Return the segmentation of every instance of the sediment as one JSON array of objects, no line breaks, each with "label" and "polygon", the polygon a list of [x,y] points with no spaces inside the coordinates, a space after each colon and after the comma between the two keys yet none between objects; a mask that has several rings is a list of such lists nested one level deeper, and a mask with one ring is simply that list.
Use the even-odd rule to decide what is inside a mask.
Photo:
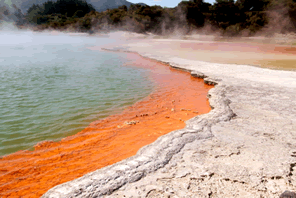
[{"label": "sediment", "polygon": [[[212,111],[207,114],[197,116],[186,122],[186,127],[162,136],[151,144],[140,149],[135,156],[88,174],[78,179],[57,186],[48,191],[43,197],[140,197],[272,197],[279,197],[285,190],[296,191],[296,140],[295,136],[296,130],[296,72],[286,71],[279,71],[243,65],[217,64],[198,61],[198,57],[192,60],[170,55],[170,51],[163,51],[154,47],[153,41],[144,41],[119,47],[122,50],[136,52],[145,57],[170,64],[174,68],[190,71],[193,76],[204,78],[205,82],[216,86],[208,92],[208,96]],[[112,50],[119,50],[115,46]]]}]

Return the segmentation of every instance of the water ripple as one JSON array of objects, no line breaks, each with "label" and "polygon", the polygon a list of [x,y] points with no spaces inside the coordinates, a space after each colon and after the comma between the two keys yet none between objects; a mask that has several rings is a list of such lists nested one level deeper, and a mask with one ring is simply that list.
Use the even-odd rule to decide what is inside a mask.
[{"label": "water ripple", "polygon": [[[106,39],[75,37],[63,37],[59,44],[55,42],[51,43],[51,36],[45,35],[37,35],[37,38],[29,34],[24,39],[32,38],[34,42],[23,42],[19,44],[12,38],[13,43],[0,44],[0,60],[6,60],[0,62],[0,156],[24,149],[31,149],[37,142],[45,140],[57,140],[69,135],[75,134],[84,128],[92,121],[103,118],[113,113],[118,112],[128,105],[132,104],[148,95],[153,89],[153,84],[146,75],[146,70],[122,66],[128,62],[125,54],[93,51],[84,48],[97,42],[106,43]],[[13,35],[0,35],[4,37],[14,38]]]}]

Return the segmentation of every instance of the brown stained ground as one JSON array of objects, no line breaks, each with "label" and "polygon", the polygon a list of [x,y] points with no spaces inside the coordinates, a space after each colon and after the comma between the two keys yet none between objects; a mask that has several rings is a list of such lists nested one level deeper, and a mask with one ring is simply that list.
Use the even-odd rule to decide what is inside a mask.
[{"label": "brown stained ground", "polygon": [[134,61],[126,66],[142,67],[149,68],[149,76],[153,81],[157,83],[157,89],[146,98],[130,107],[120,114],[110,116],[105,119],[91,123],[87,128],[75,135],[65,138],[58,142],[42,142],[35,146],[35,151],[20,151],[4,157],[0,161],[0,198],[13,197],[39,197],[51,188],[57,185],[80,177],[87,173],[91,172],[119,161],[134,155],[143,146],[151,143],[161,136],[174,130],[180,129],[185,127],[184,121],[201,114],[207,113],[211,110],[208,102],[206,98],[207,92],[213,87],[204,84],[202,80],[191,77],[189,73],[171,69],[169,66],[152,61],[144,59],[134,54],[128,54]]}]

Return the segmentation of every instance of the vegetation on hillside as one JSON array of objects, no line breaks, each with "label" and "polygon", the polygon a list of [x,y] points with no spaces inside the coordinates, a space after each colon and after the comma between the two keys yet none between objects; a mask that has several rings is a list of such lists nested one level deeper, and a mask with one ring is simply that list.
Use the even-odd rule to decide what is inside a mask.
[{"label": "vegetation on hillside", "polygon": [[63,30],[69,30],[86,32],[93,31],[106,31],[114,29],[118,29],[139,32],[143,33],[150,32],[157,34],[169,34],[176,31],[181,31],[185,34],[197,30],[205,29],[206,26],[208,31],[218,31],[226,35],[252,35],[258,32],[263,31],[280,32],[295,31],[296,23],[296,0],[218,0],[212,5],[201,0],[183,1],[178,4],[175,8],[163,8],[159,6],[135,5],[131,5],[130,7],[124,6],[114,9],[98,12],[89,4],[81,0],[60,0],[56,1],[48,1],[40,5],[34,5],[30,7],[26,15],[27,21],[31,24],[37,25],[38,29],[47,29],[49,28]]},{"label": "vegetation on hillside", "polygon": [[20,9],[15,5],[13,5],[10,7],[8,7],[2,3],[0,3],[0,22],[5,21],[14,21],[17,26],[23,25],[26,21],[24,16]]},{"label": "vegetation on hillside", "polygon": [[89,4],[84,1],[80,0],[58,0],[56,1],[48,1],[44,3],[41,5],[35,5],[35,4],[28,9],[26,16],[27,20],[31,23],[34,23],[39,25],[42,24],[47,24],[55,28],[59,28],[68,24],[75,22],[74,18],[80,18],[84,16],[88,13],[95,10],[92,5]]}]

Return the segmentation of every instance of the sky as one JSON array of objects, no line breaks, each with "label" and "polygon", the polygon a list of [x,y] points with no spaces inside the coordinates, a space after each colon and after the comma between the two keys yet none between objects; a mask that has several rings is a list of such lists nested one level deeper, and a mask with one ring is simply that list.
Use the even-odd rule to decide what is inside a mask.
[{"label": "sky", "polygon": [[[175,7],[183,0],[126,0],[133,3],[144,3],[150,6],[154,5],[158,5],[164,7],[164,6],[169,7]],[[204,0],[204,2],[207,2],[212,4],[212,3],[216,1],[214,0]]]}]

